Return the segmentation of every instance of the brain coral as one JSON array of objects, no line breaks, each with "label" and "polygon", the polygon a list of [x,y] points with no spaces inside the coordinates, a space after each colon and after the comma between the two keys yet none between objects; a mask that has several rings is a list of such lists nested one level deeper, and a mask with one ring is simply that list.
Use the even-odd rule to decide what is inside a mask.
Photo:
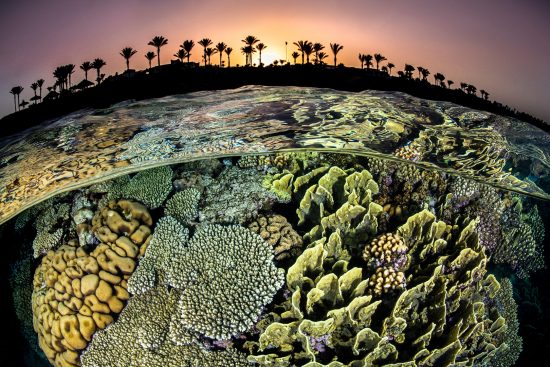
[{"label": "brain coral", "polygon": [[34,330],[38,333],[39,344],[50,362],[58,366],[79,366],[79,352],[86,348],[96,330],[104,328],[113,322],[113,315],[120,313],[129,297],[127,290],[127,279],[134,270],[141,249],[147,245],[152,219],[146,208],[141,204],[125,200],[112,202],[95,215],[93,220],[95,232],[101,243],[89,253],[84,247],[78,247],[76,239],[54,251],[50,250],[43,258],[34,275],[32,302]]},{"label": "brain coral", "polygon": [[258,234],[273,247],[274,254],[276,260],[283,260],[288,258],[295,257],[301,252],[301,248],[303,243],[302,238],[292,227],[291,225],[284,216],[277,214],[274,214],[265,216],[261,215],[254,221],[248,225],[249,229]]}]

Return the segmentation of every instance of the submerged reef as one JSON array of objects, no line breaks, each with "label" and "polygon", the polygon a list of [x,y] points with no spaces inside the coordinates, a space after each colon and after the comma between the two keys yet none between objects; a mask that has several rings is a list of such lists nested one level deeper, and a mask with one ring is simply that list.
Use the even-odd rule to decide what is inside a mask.
[{"label": "submerged reef", "polygon": [[[304,366],[311,367],[408,366],[463,366],[512,367],[522,350],[517,308],[510,279],[488,273],[490,263],[499,270],[512,270],[524,278],[544,266],[541,249],[545,228],[536,206],[522,198],[466,179],[378,158],[311,152],[287,152],[268,155],[206,160],[156,168],[95,185],[28,211],[25,217],[14,221],[17,230],[35,226],[34,251],[39,266],[35,269],[32,297],[22,291],[19,313],[31,311],[40,349],[55,366],[115,367],[172,366]],[[24,285],[23,269],[31,271],[29,262],[20,265],[14,288]],[[420,150],[427,141],[417,140],[410,148]],[[412,151],[402,150],[403,158],[415,160]],[[21,305],[30,297],[29,310]]]}]

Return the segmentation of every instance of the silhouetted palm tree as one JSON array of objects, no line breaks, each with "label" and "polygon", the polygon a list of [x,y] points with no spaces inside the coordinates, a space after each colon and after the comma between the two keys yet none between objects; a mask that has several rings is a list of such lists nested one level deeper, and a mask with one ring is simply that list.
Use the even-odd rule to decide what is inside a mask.
[{"label": "silhouetted palm tree", "polygon": [[9,93],[13,95],[14,101],[14,108],[15,108],[14,112],[17,112],[17,104],[16,100],[17,90],[16,88],[18,87],[15,87],[11,88],[11,89]]},{"label": "silhouetted palm tree", "polygon": [[251,65],[252,63],[252,55],[255,51],[255,49],[251,46],[243,46],[241,49],[242,53],[245,55],[246,61],[246,66]]},{"label": "silhouetted palm tree", "polygon": [[394,64],[390,62],[390,63],[387,64],[387,67],[389,71],[389,75],[391,76],[391,71],[395,66]]},{"label": "silhouetted palm tree", "polygon": [[259,40],[254,36],[250,35],[241,41],[245,43],[245,45],[251,47],[245,50],[249,51],[244,54],[250,59],[246,61],[247,66],[248,64],[252,65],[252,55],[255,51],[254,47],[257,42],[258,44]]},{"label": "silhouetted palm tree", "polygon": [[413,78],[412,77],[412,74],[416,68],[413,66],[409,64],[405,64],[404,71],[405,76],[409,79]]},{"label": "silhouetted palm tree", "polygon": [[211,48],[207,48],[206,51],[206,55],[208,60],[208,64],[211,65],[211,56],[218,52],[216,51],[218,50]]},{"label": "silhouetted palm tree", "polygon": [[384,73],[388,73],[388,67],[384,65],[384,66],[381,67],[381,71],[386,72]]},{"label": "silhouetted palm tree", "polygon": [[437,85],[438,81],[440,86],[445,87],[443,84],[444,80],[445,80],[445,76],[443,74],[439,73],[435,73],[434,76],[435,84]]},{"label": "silhouetted palm tree", "polygon": [[177,58],[183,63],[183,59],[187,56],[186,51],[184,49],[180,48],[173,56]]},{"label": "silhouetted palm tree", "polygon": [[257,65],[261,66],[262,65],[261,58],[262,51],[268,47],[266,45],[262,43],[258,43],[258,46],[257,44],[256,48],[259,52],[259,64]]},{"label": "silhouetted palm tree", "polygon": [[359,53],[358,56],[359,61],[360,59],[361,65],[361,69],[363,69],[364,63],[364,56],[366,55]]},{"label": "silhouetted palm tree", "polygon": [[364,61],[368,71],[370,68],[373,64],[372,63],[373,56],[369,54],[365,54],[367,55],[364,55]]},{"label": "silhouetted palm tree", "polygon": [[19,107],[23,107],[23,108],[29,104],[27,101],[23,100],[19,105]]},{"label": "silhouetted palm tree", "polygon": [[39,88],[39,92],[40,100],[42,99],[42,87],[45,81],[44,79],[38,79],[37,82]]},{"label": "silhouetted palm tree", "polygon": [[406,77],[406,75],[403,71],[399,70],[397,73],[399,77],[404,78]]},{"label": "silhouetted palm tree", "polygon": [[106,63],[103,59],[99,58],[97,58],[92,62],[92,66],[97,72],[97,80],[96,78],[98,85],[102,80],[100,72],[101,68],[105,66],[106,64]]},{"label": "silhouetted palm tree", "polygon": [[422,68],[421,75],[422,73],[422,79],[423,81],[427,81],[427,77],[430,75],[430,71],[426,68]]},{"label": "silhouetted palm tree", "polygon": [[228,62],[227,67],[230,67],[230,54],[232,53],[233,49],[231,47],[227,47],[225,50],[225,52],[227,56]]},{"label": "silhouetted palm tree", "polygon": [[418,73],[418,77],[419,81],[421,79],[421,75],[424,69],[422,66],[418,66],[417,69]]},{"label": "silhouetted palm tree", "polygon": [[148,44],[148,45],[153,46],[157,48],[157,52],[158,66],[160,66],[160,48],[168,43],[168,39],[167,39],[162,36],[155,36]]},{"label": "silhouetted palm tree", "polygon": [[327,64],[324,61],[324,59],[328,58],[329,55],[322,51],[320,52],[319,52],[317,56],[319,64],[322,65]]},{"label": "silhouetted palm tree", "polygon": [[291,55],[292,59],[293,57],[294,63],[295,65],[297,62],[297,58],[301,55],[298,52],[294,51]]},{"label": "silhouetted palm tree", "polygon": [[476,95],[477,88],[473,85],[469,84],[468,85],[466,88],[467,93],[469,94]]},{"label": "silhouetted palm tree", "polygon": [[197,43],[203,47],[203,57],[206,67],[207,59],[206,50],[211,44],[212,46],[212,40],[208,38],[203,38]]},{"label": "silhouetted palm tree", "polygon": [[460,82],[460,89],[464,92],[466,92],[466,87],[467,89],[468,84],[464,82]]},{"label": "silhouetted palm tree", "polygon": [[337,64],[337,55],[343,48],[343,46],[336,43],[330,43],[330,47],[334,57],[334,66],[338,65]]},{"label": "silhouetted palm tree", "polygon": [[309,64],[310,55],[313,53],[313,44],[310,42],[309,42],[303,45],[303,51],[306,57],[306,63]]},{"label": "silhouetted palm tree", "polygon": [[156,56],[156,54],[154,52],[150,51],[145,54],[145,58],[147,59],[149,64],[149,68],[151,68],[151,65],[152,61]]},{"label": "silhouetted palm tree", "polygon": [[221,42],[216,45],[216,48],[219,54],[219,65],[221,68],[222,64],[222,59],[223,53],[227,47],[227,45],[223,42]]},{"label": "silhouetted palm tree", "polygon": [[186,52],[187,54],[187,61],[189,64],[191,53],[191,52],[195,44],[194,45],[194,41],[190,40],[185,40],[181,46]]},{"label": "silhouetted palm tree", "polygon": [[[34,93],[34,97],[38,97],[37,96],[36,92],[38,88],[38,84],[35,82],[31,84],[31,89],[32,89]],[[35,104],[36,104],[36,100],[37,98],[34,99]]]},{"label": "silhouetted palm tree", "polygon": [[315,64],[316,64],[320,61],[319,58],[319,52],[323,50],[326,47],[320,43],[314,43],[313,46],[313,50],[315,53]]},{"label": "silhouetted palm tree", "polygon": [[63,67],[66,68],[66,73],[68,77],[69,88],[70,88],[72,84],[71,81],[71,76],[74,72],[75,66],[74,64],[68,64]]},{"label": "silhouetted palm tree", "polygon": [[298,51],[300,51],[302,58],[302,64],[304,64],[304,55],[305,57],[304,47],[305,45],[310,43],[310,42],[306,40],[306,41],[301,40],[299,41],[293,43],[293,44],[298,47]]},{"label": "silhouetted palm tree", "polygon": [[488,100],[489,93],[482,89],[480,90],[481,98],[483,98],[484,100]]},{"label": "silhouetted palm tree", "polygon": [[379,63],[387,60],[386,57],[385,57],[379,53],[375,53],[374,56],[375,61],[376,63],[376,67],[378,71],[379,69]]},{"label": "silhouetted palm tree", "polygon": [[84,61],[80,66],[80,70],[81,68],[85,73],[85,80],[88,80],[88,71],[92,69],[92,63],[88,61]]},{"label": "silhouetted palm tree", "polygon": [[20,105],[19,102],[20,95],[21,93],[24,89],[22,86],[15,86],[17,87],[13,87],[10,91],[10,93],[14,95],[14,104],[15,102],[15,98],[17,95],[17,102],[15,106],[16,110],[16,111],[21,109],[17,107]]},{"label": "silhouetted palm tree", "polygon": [[129,59],[138,52],[131,47],[124,47],[120,53],[121,56],[125,59],[126,63],[127,71],[129,70]]},{"label": "silhouetted palm tree", "polygon": [[453,83],[455,82],[451,80],[447,80],[447,84],[449,89],[451,89],[451,85],[455,84]]},{"label": "silhouetted palm tree", "polygon": [[53,73],[53,76],[57,79],[56,83],[60,88],[60,92],[64,90],[66,88],[68,76],[67,70],[66,66],[57,66]]}]

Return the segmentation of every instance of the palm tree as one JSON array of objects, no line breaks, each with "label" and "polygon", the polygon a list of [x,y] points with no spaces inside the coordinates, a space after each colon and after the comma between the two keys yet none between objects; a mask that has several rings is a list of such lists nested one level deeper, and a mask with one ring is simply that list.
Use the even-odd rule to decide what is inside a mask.
[{"label": "palm tree", "polygon": [[66,73],[68,77],[68,79],[69,87],[71,87],[71,76],[74,72],[75,66],[74,64],[68,64],[63,67],[66,69]]},{"label": "palm tree", "polygon": [[405,78],[406,76],[406,75],[403,71],[399,70],[397,73],[400,78]]},{"label": "palm tree", "polygon": [[254,36],[250,35],[241,41],[245,43],[245,45],[251,47],[246,49],[250,52],[245,53],[249,59],[246,63],[248,66],[248,64],[252,65],[252,54],[255,52],[254,45],[260,41]]},{"label": "palm tree", "polygon": [[419,81],[421,79],[421,75],[423,72],[424,68],[422,66],[418,66],[417,68],[418,72],[418,77]]},{"label": "palm tree", "polygon": [[317,54],[319,64],[323,65],[325,64],[324,59],[326,59],[329,55],[322,51]]},{"label": "palm tree", "polygon": [[464,82],[460,82],[460,89],[464,92],[466,92],[466,87],[467,89],[468,84]]},{"label": "palm tree", "polygon": [[129,69],[129,59],[138,52],[131,47],[124,47],[120,53],[120,55],[126,60],[127,72]]},{"label": "palm tree", "polygon": [[92,68],[96,69],[97,73],[97,80],[98,84],[99,84],[102,78],[101,79],[100,72],[101,68],[106,65],[106,63],[103,59],[99,58],[96,58],[92,63]]},{"label": "palm tree", "polygon": [[167,39],[162,36],[155,36],[148,44],[148,45],[153,46],[157,48],[157,52],[158,66],[160,66],[160,48],[168,43],[168,39]]},{"label": "palm tree", "polygon": [[34,99],[35,97],[34,101],[36,105],[36,101],[37,97],[36,91],[38,88],[38,83],[35,82],[31,84],[31,89],[33,90],[34,94]]},{"label": "palm tree", "polygon": [[223,42],[221,42],[216,45],[216,49],[219,53],[219,59],[220,57],[219,65],[221,68],[222,64],[222,56],[224,51],[227,47],[227,45]]},{"label": "palm tree", "polygon": [[262,51],[268,47],[266,45],[262,43],[258,43],[258,46],[257,44],[256,48],[259,52],[259,66],[262,66],[261,57]]},{"label": "palm tree", "polygon": [[207,47],[205,56],[206,55],[208,59],[208,64],[211,65],[211,56],[218,52],[217,51],[217,50],[212,48],[208,48]]},{"label": "palm tree", "polygon": [[88,76],[87,78],[88,71],[92,69],[92,63],[88,61],[84,61],[80,66],[80,70],[81,68],[85,73],[85,80],[88,80]]},{"label": "palm tree", "polygon": [[388,67],[386,66],[382,66],[381,68],[381,72],[382,71],[386,73],[388,73]]},{"label": "palm tree", "polygon": [[482,99],[487,100],[488,100],[489,93],[482,89],[480,91],[481,97]]},{"label": "palm tree", "polygon": [[412,77],[412,74],[416,68],[413,66],[409,64],[405,64],[404,71],[405,76],[409,79],[413,78]]},{"label": "palm tree", "polygon": [[145,54],[145,58],[147,59],[149,64],[149,68],[151,68],[151,64],[152,60],[156,57],[156,54],[154,52],[150,51]]},{"label": "palm tree", "polygon": [[203,46],[204,51],[203,52],[203,57],[206,67],[207,59],[206,50],[211,44],[212,46],[212,40],[208,38],[203,38],[197,43],[202,46]]},{"label": "palm tree", "polygon": [[337,56],[338,52],[342,50],[343,48],[343,46],[336,43],[330,43],[330,47],[332,52],[334,56],[334,66],[338,65],[337,64]]},{"label": "palm tree", "polygon": [[310,55],[313,53],[313,45],[311,42],[307,42],[307,43],[303,45],[303,51],[306,56],[306,63],[309,64]]},{"label": "palm tree", "polygon": [[195,44],[194,45],[194,41],[190,40],[187,40],[183,42],[183,44],[179,47],[181,47],[186,51],[187,55],[187,61],[189,64],[191,54],[191,50],[192,50]]},{"label": "palm tree", "polygon": [[247,66],[252,64],[252,55],[255,51],[255,49],[251,46],[243,46],[241,49],[242,53],[245,55],[246,59],[246,64]]},{"label": "palm tree", "polygon": [[294,51],[291,55],[292,59],[293,57],[294,63],[295,65],[297,61],[297,58],[301,55],[298,52]]},{"label": "palm tree", "polygon": [[230,55],[233,50],[231,47],[227,47],[225,50],[225,52],[227,56],[228,62],[227,67],[230,67]]},{"label": "palm tree", "polygon": [[392,68],[396,67],[395,66],[394,64],[390,62],[390,63],[387,64],[387,67],[389,71],[389,75],[391,76],[391,72]]},{"label": "palm tree", "polygon": [[453,83],[455,82],[451,80],[447,80],[447,84],[449,89],[451,89],[451,85],[455,84]]},{"label": "palm tree", "polygon": [[57,80],[56,84],[58,84],[60,88],[60,92],[64,90],[67,86],[68,76],[68,70],[66,66],[66,65],[62,66],[59,66],[54,70],[53,75]]},{"label": "palm tree", "polygon": [[37,79],[37,84],[39,88],[39,92],[40,100],[42,99],[42,87],[45,81],[44,79],[39,79],[38,81]]},{"label": "palm tree", "polygon": [[427,81],[427,77],[430,75],[430,71],[426,68],[423,68],[421,72],[422,74],[422,79],[423,81]]},{"label": "palm tree", "polygon": [[374,58],[376,62],[376,67],[378,71],[379,69],[379,63],[387,60],[386,57],[385,57],[379,53],[375,53],[374,56]]},{"label": "palm tree", "polygon": [[359,53],[358,56],[359,61],[360,59],[361,65],[361,69],[363,69],[364,61],[364,56],[366,55]]},{"label": "palm tree", "polygon": [[473,85],[469,84],[468,85],[466,88],[467,93],[470,94],[476,95],[477,88]]},{"label": "palm tree", "polygon": [[319,58],[319,52],[323,50],[326,47],[320,43],[314,43],[313,46],[313,50],[315,53],[315,64],[316,64],[320,61]]},{"label": "palm tree", "polygon": [[365,54],[367,55],[364,55],[364,60],[366,67],[367,65],[367,70],[370,70],[370,68],[373,64],[372,63],[373,56],[369,54]]},{"label": "palm tree", "polygon": [[[14,102],[16,111],[21,109],[19,108],[18,110],[20,94],[25,89],[21,86],[15,86],[17,87],[13,87],[10,91],[10,93],[14,95]],[[15,98],[17,95],[17,103],[15,103]]]},{"label": "palm tree", "polygon": [[444,87],[444,85],[443,83],[445,79],[445,77],[444,75],[440,73],[435,73],[434,76],[435,84],[437,85],[438,81],[440,86]]},{"label": "palm tree", "polygon": [[302,52],[301,53],[302,59],[302,64],[304,64],[304,47],[305,45],[310,43],[310,42],[306,40],[306,41],[301,40],[293,43],[293,44],[298,47],[298,51]]},{"label": "palm tree", "polygon": [[183,59],[187,56],[185,50],[181,48],[180,48],[177,53],[176,52],[173,56],[177,58],[183,63]]}]

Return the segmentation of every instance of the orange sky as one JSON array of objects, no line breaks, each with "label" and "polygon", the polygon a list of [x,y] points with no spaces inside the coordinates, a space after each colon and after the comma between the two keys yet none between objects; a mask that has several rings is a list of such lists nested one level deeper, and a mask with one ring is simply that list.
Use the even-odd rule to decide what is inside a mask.
[{"label": "orange sky", "polygon": [[[550,121],[550,75],[547,71],[550,59],[550,5],[543,1],[486,0],[482,1],[420,0],[413,2],[405,0],[373,1],[362,0],[332,1],[311,0],[293,1],[209,0],[171,1],[122,0],[116,1],[52,0],[31,5],[11,0],[4,0],[0,6],[1,56],[3,61],[0,70],[0,90],[5,90],[5,98],[0,98],[0,116],[13,111],[13,100],[8,90],[19,84],[26,88],[22,95],[27,99],[32,95],[30,84],[38,78],[46,78],[46,85],[53,84],[52,71],[56,66],[68,63],[78,64],[99,56],[108,62],[103,71],[109,74],[124,71],[125,63],[119,52],[123,47],[132,46],[139,51],[131,60],[131,67],[140,69],[146,66],[145,52],[153,50],[147,43],[154,35],[164,35],[170,43],[161,50],[161,61],[166,64],[185,39],[211,38],[215,43],[222,41],[233,47],[232,64],[244,64],[244,57],[239,50],[246,35],[253,34],[269,47],[264,52],[263,61],[285,58],[285,41],[289,42],[288,55],[296,49],[291,44],[298,39],[324,43],[331,62],[329,42],[337,42],[344,45],[338,60],[349,66],[360,66],[356,54],[380,52],[401,69],[405,62],[426,67],[434,74],[439,71],[457,84],[463,81],[488,91],[494,99]],[[201,49],[196,45],[191,60],[200,61]],[[72,80],[80,81],[84,74],[79,69]],[[218,63],[219,57],[214,56],[212,62]]]}]

